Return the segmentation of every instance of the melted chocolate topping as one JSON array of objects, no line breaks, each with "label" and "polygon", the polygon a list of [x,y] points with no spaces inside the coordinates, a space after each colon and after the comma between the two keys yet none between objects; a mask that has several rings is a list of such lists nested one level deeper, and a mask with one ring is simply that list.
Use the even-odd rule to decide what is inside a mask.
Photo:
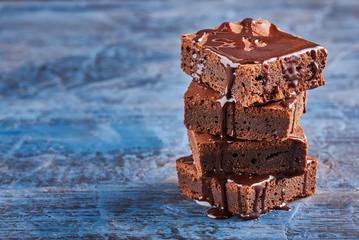
[{"label": "melted chocolate topping", "polygon": [[275,25],[263,20],[254,20],[250,18],[246,18],[240,22],[236,23],[223,22],[218,28],[212,29],[206,29],[199,31],[193,41],[202,41],[206,35],[207,39],[203,46],[221,56],[223,61],[228,60],[234,64],[250,64],[261,63],[272,58],[276,58],[297,52],[304,49],[317,47],[318,45],[300,38],[284,32],[278,29]]},{"label": "melted chocolate topping", "polygon": [[232,214],[228,211],[227,198],[226,189],[225,185],[227,181],[226,175],[224,174],[215,174],[213,177],[216,181],[220,187],[221,197],[221,205],[214,208],[209,209],[206,213],[209,218],[218,219],[226,219],[232,217]]},{"label": "melted chocolate topping", "polygon": [[214,172],[217,173],[222,173],[223,171],[222,166],[221,168],[222,157],[222,153],[225,147],[231,143],[232,143],[229,138],[223,137],[221,137],[221,138],[213,140],[216,145],[217,150],[216,153],[216,160]]}]

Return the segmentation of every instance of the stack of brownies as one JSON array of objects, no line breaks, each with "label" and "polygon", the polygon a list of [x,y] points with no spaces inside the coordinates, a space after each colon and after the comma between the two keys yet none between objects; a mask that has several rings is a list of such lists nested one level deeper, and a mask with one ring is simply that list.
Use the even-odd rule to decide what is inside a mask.
[{"label": "stack of brownies", "polygon": [[307,90],[322,86],[325,82],[321,73],[325,66],[327,53],[324,47],[284,32],[268,21],[247,19],[232,23],[226,22],[214,28],[202,30],[194,34],[182,34],[182,59],[181,66],[184,72],[192,76],[193,80],[184,96],[185,108],[184,124],[187,128],[192,155],[178,159],[176,165],[178,176],[178,186],[183,195],[214,207],[207,211],[207,217],[223,219],[236,215],[244,219],[256,218],[272,209],[290,210],[286,202],[313,194],[316,187],[316,174],[317,160],[307,155],[308,144],[304,133],[298,122],[306,109]]}]

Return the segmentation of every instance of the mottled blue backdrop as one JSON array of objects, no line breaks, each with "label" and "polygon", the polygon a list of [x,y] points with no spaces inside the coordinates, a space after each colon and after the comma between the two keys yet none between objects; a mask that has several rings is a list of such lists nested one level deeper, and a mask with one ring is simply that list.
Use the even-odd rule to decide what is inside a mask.
[{"label": "mottled blue backdrop", "polygon": [[[297,1],[293,3],[284,0],[263,1],[192,1],[50,1],[0,1],[0,234],[0,238],[23,238],[170,239],[239,239],[243,238],[276,239],[335,239],[359,239],[359,69],[359,2],[355,0],[339,1]],[[237,218],[221,221],[209,220],[205,215],[206,208],[195,204],[180,194],[176,185],[175,159],[190,153],[183,121],[183,95],[191,79],[180,70],[180,34],[192,32],[217,25],[224,21],[236,21],[246,17],[261,18],[274,22],[282,29],[321,44],[329,51],[328,63],[324,75],[327,82],[326,86],[310,91],[307,112],[300,122],[308,136],[310,154],[319,158],[318,189],[314,196],[288,204],[293,211],[273,211],[256,220],[246,222]]]}]

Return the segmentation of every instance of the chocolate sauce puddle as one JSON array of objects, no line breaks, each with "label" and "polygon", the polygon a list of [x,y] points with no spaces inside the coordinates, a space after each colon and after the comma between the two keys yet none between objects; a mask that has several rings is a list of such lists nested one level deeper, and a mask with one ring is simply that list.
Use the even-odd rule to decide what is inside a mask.
[{"label": "chocolate sauce puddle", "polygon": [[232,215],[228,210],[227,200],[226,189],[225,185],[227,181],[227,177],[226,174],[215,174],[213,177],[218,184],[220,188],[221,198],[221,205],[219,208],[218,206],[213,208],[209,209],[206,213],[209,218],[216,219],[227,219],[233,216]]}]

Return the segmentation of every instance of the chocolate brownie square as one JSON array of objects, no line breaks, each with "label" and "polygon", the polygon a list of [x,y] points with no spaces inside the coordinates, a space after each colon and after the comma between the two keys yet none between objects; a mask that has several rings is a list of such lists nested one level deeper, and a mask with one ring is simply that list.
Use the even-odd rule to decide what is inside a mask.
[{"label": "chocolate brownie square", "polygon": [[182,69],[197,80],[205,82],[213,89],[225,95],[227,100],[235,99],[237,103],[245,107],[284,99],[294,94],[324,85],[325,82],[321,74],[326,64],[327,53],[324,47],[284,32],[269,22],[261,19],[255,20],[248,18],[234,23],[226,22],[214,28],[202,30],[194,34],[185,34],[181,36],[181,51],[182,55],[181,64]]},{"label": "chocolate brownie square", "polygon": [[289,172],[304,172],[306,165],[306,160],[308,143],[302,128],[298,125],[290,137],[285,139],[266,141],[248,141],[229,138],[223,138],[207,134],[199,134],[188,129],[188,136],[193,156],[199,175],[203,175],[214,170],[218,172],[235,173],[256,174],[260,175],[267,174]]},{"label": "chocolate brownie square", "polygon": [[[291,132],[293,132],[305,110],[307,97],[305,91],[285,101],[278,101],[258,106],[254,106],[245,108],[237,104],[230,106],[226,112],[226,135],[229,136],[231,135],[238,139],[251,140],[267,140],[288,138]],[[219,93],[210,88],[205,84],[200,82],[192,81],[187,91],[184,96],[185,111],[184,118],[184,123],[188,130],[192,130],[197,133],[206,133],[214,135],[221,135],[222,119],[221,120],[222,109]],[[235,107],[234,111],[231,110]]]},{"label": "chocolate brownie square", "polygon": [[216,208],[207,211],[207,216],[214,218],[228,218],[233,214],[245,219],[251,219],[256,218],[272,209],[278,209],[289,210],[287,203],[301,197],[311,196],[315,191],[316,185],[317,159],[308,156],[306,162],[306,170],[303,174],[282,175],[284,174],[270,175],[246,175],[224,174],[210,174],[203,176],[196,174],[197,170],[194,162],[192,156],[176,159],[176,166],[178,177],[178,186],[182,194],[192,199],[198,200],[202,203],[208,203],[209,206],[215,206]]}]

